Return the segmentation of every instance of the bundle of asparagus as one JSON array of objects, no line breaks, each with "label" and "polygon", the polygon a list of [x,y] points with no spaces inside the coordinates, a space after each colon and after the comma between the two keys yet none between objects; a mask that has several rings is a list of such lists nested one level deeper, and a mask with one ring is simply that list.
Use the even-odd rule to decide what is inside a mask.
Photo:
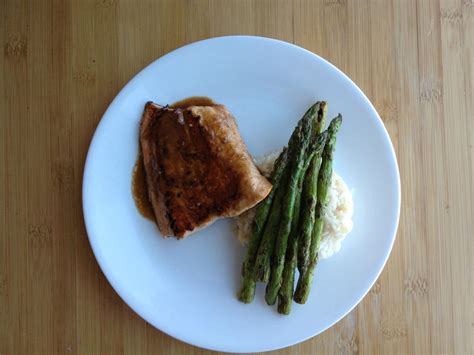
[{"label": "bundle of asparagus", "polygon": [[[331,181],[333,159],[337,133],[342,122],[342,115],[338,116],[332,120],[327,131],[322,132],[326,119],[327,103],[323,101],[313,104],[298,123],[289,140],[288,147],[283,150],[275,163],[271,178],[273,189],[267,198],[258,205],[252,228],[247,254],[243,263],[241,287],[238,296],[243,303],[251,303],[255,294],[256,282],[267,282],[265,298],[268,305],[273,305],[278,300],[278,313],[289,314],[293,300],[302,304],[306,302],[310,289],[318,256],[319,245],[323,228],[323,219],[328,200],[328,191]],[[296,267],[300,273],[295,293],[294,284]]]}]

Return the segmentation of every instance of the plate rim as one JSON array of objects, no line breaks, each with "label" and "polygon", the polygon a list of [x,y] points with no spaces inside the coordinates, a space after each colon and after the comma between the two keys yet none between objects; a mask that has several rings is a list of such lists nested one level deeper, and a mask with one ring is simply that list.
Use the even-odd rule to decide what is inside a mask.
[{"label": "plate rim", "polygon": [[[82,180],[82,209],[87,236],[95,258],[102,272],[111,286],[125,304],[133,310],[139,316],[156,329],[178,340],[194,346],[215,351],[223,351],[231,353],[244,353],[270,351],[286,348],[303,342],[322,333],[337,323],[353,310],[362,301],[378,279],[384,269],[393,248],[396,239],[400,219],[401,203],[401,186],[400,173],[396,153],[390,136],[380,116],[372,103],[361,89],[353,82],[351,78],[329,61],[317,54],[295,44],[269,37],[246,35],[229,35],[209,38],[188,43],[169,52],[154,60],[136,73],[120,90],[105,110],[94,132],[90,141],[84,165]],[[272,42],[277,45],[285,46],[311,56],[329,66],[345,79],[358,93],[365,102],[368,108],[377,119],[376,124],[381,130],[390,149],[390,156],[393,161],[396,179],[395,194],[396,217],[391,236],[390,245],[383,256],[383,260],[376,275],[367,288],[348,310],[344,312],[331,323],[322,329],[309,336],[303,336],[297,340],[289,342],[284,345],[267,347],[263,344],[250,350],[232,349],[217,346],[204,342],[195,341],[171,330],[162,324],[157,324],[137,305],[132,306],[132,300],[127,295],[127,291],[121,288],[109,270],[103,266],[104,261],[90,229],[90,217],[87,210],[87,206],[90,202],[87,192],[91,183],[89,167],[93,158],[95,147],[95,139],[104,128],[104,123],[108,117],[108,113],[116,103],[126,96],[133,85],[140,77],[146,75],[149,69],[161,61],[170,58],[186,48],[197,46],[205,42],[214,42],[237,39]]]}]

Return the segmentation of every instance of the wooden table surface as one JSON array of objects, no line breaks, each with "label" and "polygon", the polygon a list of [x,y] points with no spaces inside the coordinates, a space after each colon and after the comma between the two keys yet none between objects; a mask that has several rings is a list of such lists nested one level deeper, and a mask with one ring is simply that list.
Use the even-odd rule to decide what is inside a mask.
[{"label": "wooden table surface", "polygon": [[474,221],[474,113],[474,0],[394,0],[390,1],[344,0],[306,1],[216,1],[38,0],[0,0],[0,39],[4,50],[0,58],[1,179],[0,296],[0,354],[206,354],[211,353],[177,341],[148,325],[123,303],[103,276],[92,253],[84,228],[81,201],[82,170],[89,143],[103,112],[124,84],[149,62],[176,48],[199,39],[232,34],[250,34],[278,38],[306,48],[331,61],[353,79],[376,106],[391,136],[398,157],[403,193],[400,225],[394,249],[382,275],[363,301],[346,317],[325,333],[301,344],[277,352],[283,354],[351,353],[376,354],[474,353]]}]

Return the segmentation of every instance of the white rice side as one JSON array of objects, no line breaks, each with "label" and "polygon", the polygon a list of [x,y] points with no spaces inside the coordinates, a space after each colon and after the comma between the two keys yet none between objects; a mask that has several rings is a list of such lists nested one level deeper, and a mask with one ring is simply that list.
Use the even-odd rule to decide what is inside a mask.
[{"label": "white rice side", "polygon": [[[352,219],[353,213],[353,204],[352,195],[348,187],[340,176],[333,172],[329,196],[328,206],[324,220],[324,227],[319,252],[319,256],[324,259],[329,258],[340,250],[341,243],[352,229],[353,225]],[[251,226],[255,213],[255,207],[236,217],[237,233],[239,241],[244,244],[247,243],[251,233]],[[274,163],[281,151],[276,151],[257,159],[256,160],[256,165],[264,176],[269,177],[272,171]]]}]

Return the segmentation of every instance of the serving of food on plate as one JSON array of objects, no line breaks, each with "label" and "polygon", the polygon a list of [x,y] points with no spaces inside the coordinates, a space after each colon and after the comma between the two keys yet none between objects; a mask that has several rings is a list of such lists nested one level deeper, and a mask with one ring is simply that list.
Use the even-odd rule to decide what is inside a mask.
[{"label": "serving of food on plate", "polygon": [[180,48],[160,58],[138,73],[120,92],[104,114],[91,142],[84,170],[83,185],[83,209],[85,224],[93,252],[104,275],[123,300],[151,325],[172,336],[193,345],[224,352],[253,352],[274,350],[303,341],[329,328],[358,304],[377,279],[389,256],[395,237],[400,208],[400,181],[394,150],[380,117],[366,96],[345,74],[323,59],[304,49],[282,41],[252,36],[229,36],[201,41]]},{"label": "serving of food on plate", "polygon": [[[163,106],[150,102],[146,104],[140,126],[139,140],[141,151],[133,172],[132,187],[137,208],[147,217],[153,219],[164,237],[173,236],[180,239],[200,230],[222,217],[238,217],[238,238],[249,246],[242,267],[242,278],[238,299],[246,304],[253,301],[257,282],[267,283],[265,298],[268,305],[274,305],[278,298],[278,313],[289,314],[293,299],[300,304],[306,303],[312,283],[314,271],[320,255],[328,256],[340,248],[340,242],[352,228],[352,197],[342,178],[333,173],[332,167],[336,145],[336,137],[342,122],[341,114],[331,120],[326,131],[327,102],[319,101],[313,104],[299,121],[288,142],[278,155],[267,156],[258,168],[250,155],[240,135],[234,118],[224,105],[217,104],[209,98],[193,97],[169,106]],[[295,273],[297,269],[300,273],[295,288]],[[336,238],[336,246],[328,246]],[[321,251],[322,239],[325,246]]]}]

